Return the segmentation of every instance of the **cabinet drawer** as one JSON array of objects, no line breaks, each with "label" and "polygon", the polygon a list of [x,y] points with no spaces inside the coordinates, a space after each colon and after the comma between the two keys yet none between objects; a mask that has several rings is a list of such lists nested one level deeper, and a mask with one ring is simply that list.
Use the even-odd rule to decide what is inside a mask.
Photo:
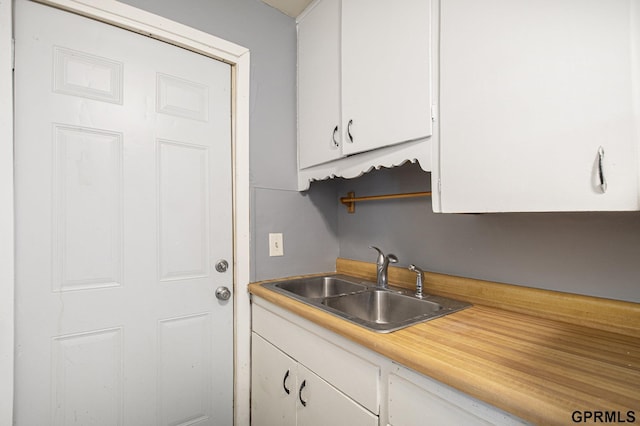
[{"label": "cabinet drawer", "polygon": [[276,346],[281,350],[370,411],[375,414],[379,414],[379,387],[380,367],[346,350],[341,348],[318,336],[254,303],[252,310],[253,331],[261,336]]}]

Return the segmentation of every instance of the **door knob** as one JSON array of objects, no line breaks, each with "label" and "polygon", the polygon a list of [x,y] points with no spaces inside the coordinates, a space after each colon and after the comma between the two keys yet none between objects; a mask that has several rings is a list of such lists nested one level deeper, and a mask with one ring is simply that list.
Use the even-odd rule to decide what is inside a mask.
[{"label": "door knob", "polygon": [[231,292],[226,286],[222,286],[217,288],[215,293],[216,297],[220,300],[228,300],[231,296]]}]

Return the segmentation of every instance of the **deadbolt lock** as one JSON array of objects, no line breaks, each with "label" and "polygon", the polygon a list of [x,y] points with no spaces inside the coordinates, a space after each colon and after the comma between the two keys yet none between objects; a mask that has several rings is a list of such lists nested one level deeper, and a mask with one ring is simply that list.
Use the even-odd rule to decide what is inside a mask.
[{"label": "deadbolt lock", "polygon": [[229,265],[227,261],[223,259],[221,259],[215,264],[215,268],[217,272],[222,273],[226,272],[228,268]]}]

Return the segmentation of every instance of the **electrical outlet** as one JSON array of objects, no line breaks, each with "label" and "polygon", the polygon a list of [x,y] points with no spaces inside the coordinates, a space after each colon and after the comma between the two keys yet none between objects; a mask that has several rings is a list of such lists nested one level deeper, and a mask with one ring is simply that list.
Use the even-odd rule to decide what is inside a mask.
[{"label": "electrical outlet", "polygon": [[283,233],[269,233],[269,256],[284,256],[283,243]]}]

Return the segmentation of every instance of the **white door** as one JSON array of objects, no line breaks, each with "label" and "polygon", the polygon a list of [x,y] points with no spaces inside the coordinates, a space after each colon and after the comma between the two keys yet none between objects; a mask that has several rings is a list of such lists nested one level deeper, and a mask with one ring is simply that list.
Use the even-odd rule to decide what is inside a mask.
[{"label": "white door", "polygon": [[214,266],[218,259],[226,259],[232,266],[230,66],[147,37],[24,0],[16,2],[15,130],[16,220],[16,339],[15,419],[18,426],[45,425],[231,425],[233,413],[233,303],[216,299],[215,288],[233,285],[232,269],[218,273]]}]

